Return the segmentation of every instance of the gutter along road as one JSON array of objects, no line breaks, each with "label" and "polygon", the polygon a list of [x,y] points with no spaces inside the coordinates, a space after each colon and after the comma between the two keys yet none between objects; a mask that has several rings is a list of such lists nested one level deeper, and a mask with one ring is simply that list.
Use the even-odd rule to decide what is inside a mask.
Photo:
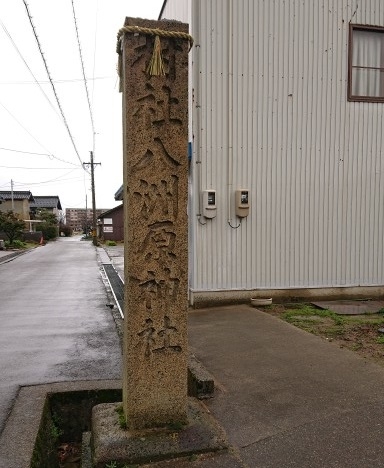
[{"label": "gutter along road", "polygon": [[87,242],[80,242],[78,237],[60,239],[0,265],[0,435],[3,430],[10,411],[21,386],[68,381],[87,380],[120,379],[122,361],[120,344],[110,309],[106,307],[106,292],[100,274],[95,247]]}]

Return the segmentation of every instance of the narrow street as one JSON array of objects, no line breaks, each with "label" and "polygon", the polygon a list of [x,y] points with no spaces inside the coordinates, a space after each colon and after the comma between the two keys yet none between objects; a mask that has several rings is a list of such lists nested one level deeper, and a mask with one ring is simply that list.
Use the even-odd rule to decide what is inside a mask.
[{"label": "narrow street", "polygon": [[78,236],[73,238],[62,238],[43,247],[39,247],[6,263],[0,265],[0,434],[19,390],[20,386],[64,381],[85,380],[112,379],[121,378],[121,350],[115,326],[110,310],[106,305],[106,292],[100,275],[95,247],[89,241],[80,241]]}]

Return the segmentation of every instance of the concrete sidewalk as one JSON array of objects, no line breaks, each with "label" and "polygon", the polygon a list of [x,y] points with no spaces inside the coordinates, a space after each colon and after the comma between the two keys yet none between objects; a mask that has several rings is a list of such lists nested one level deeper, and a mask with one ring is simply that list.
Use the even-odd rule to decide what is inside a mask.
[{"label": "concrete sidewalk", "polygon": [[[238,305],[189,311],[189,338],[190,350],[215,377],[215,397],[204,402],[216,419],[224,428],[232,445],[245,466],[253,468],[311,467],[366,468],[384,466],[384,368],[334,344],[312,335],[248,305]],[[123,246],[105,248],[116,269],[123,272]],[[218,460],[201,464],[195,462],[196,467],[231,466],[231,461]]]},{"label": "concrete sidewalk", "polygon": [[384,466],[384,368],[367,361],[352,352],[339,348],[334,344],[298,329],[268,314],[245,305],[191,311],[189,318],[190,348],[215,378],[217,391],[214,398],[206,402],[207,407],[226,431],[231,442],[246,465],[253,468],[302,467],[318,468],[322,467],[363,468]]}]

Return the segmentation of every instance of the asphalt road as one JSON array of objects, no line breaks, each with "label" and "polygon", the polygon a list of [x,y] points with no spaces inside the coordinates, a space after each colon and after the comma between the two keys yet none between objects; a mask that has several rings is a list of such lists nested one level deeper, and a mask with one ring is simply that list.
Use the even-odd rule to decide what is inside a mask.
[{"label": "asphalt road", "polygon": [[100,275],[95,246],[76,237],[68,239],[64,238],[35,249],[0,266],[0,434],[19,390],[20,386],[65,381],[111,379],[121,378],[121,350],[117,333],[110,309],[106,307],[106,292]]}]

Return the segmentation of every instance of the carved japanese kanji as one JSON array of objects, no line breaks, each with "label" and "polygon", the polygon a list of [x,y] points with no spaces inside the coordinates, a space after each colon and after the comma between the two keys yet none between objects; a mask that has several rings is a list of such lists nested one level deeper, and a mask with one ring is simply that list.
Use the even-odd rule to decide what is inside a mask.
[{"label": "carved japanese kanji", "polygon": [[[171,176],[170,180],[163,180],[153,183],[148,182],[147,180],[141,179],[131,188],[132,194],[135,201],[138,205],[138,214],[148,221],[152,225],[159,222],[173,222],[177,219],[178,211],[178,178],[175,176]],[[148,167],[149,163],[145,165]]]},{"label": "carved japanese kanji", "polygon": [[153,328],[153,322],[150,318],[145,321],[145,326],[143,330],[137,334],[141,338],[142,338],[145,345],[145,355],[148,356],[151,354],[153,345],[154,345],[155,341],[154,336],[155,332],[155,328]]},{"label": "carved japanese kanji", "polygon": [[175,352],[181,352],[182,350],[181,346],[177,344],[178,336],[178,331],[176,327],[171,324],[171,320],[168,316],[164,316],[162,328],[158,331],[153,327],[153,320],[150,318],[146,319],[143,329],[137,334],[144,350],[144,354],[148,359],[152,353]]},{"label": "carved japanese kanji", "polygon": [[[163,37],[157,43],[163,59],[162,69],[166,75],[154,76],[149,75],[149,64],[153,57],[155,37],[151,35],[129,33],[125,35],[121,43],[121,72],[124,108],[124,204],[125,226],[125,308],[123,404],[129,426],[135,428],[156,426],[186,419],[187,405],[187,290],[188,275],[187,224],[188,163],[187,158],[188,124],[187,108],[188,100],[188,39]],[[161,29],[172,31],[176,28],[185,34],[189,31],[187,25],[167,21],[153,22],[145,20],[127,19],[126,26],[132,26],[138,21],[138,26],[147,28],[153,25]]]}]

